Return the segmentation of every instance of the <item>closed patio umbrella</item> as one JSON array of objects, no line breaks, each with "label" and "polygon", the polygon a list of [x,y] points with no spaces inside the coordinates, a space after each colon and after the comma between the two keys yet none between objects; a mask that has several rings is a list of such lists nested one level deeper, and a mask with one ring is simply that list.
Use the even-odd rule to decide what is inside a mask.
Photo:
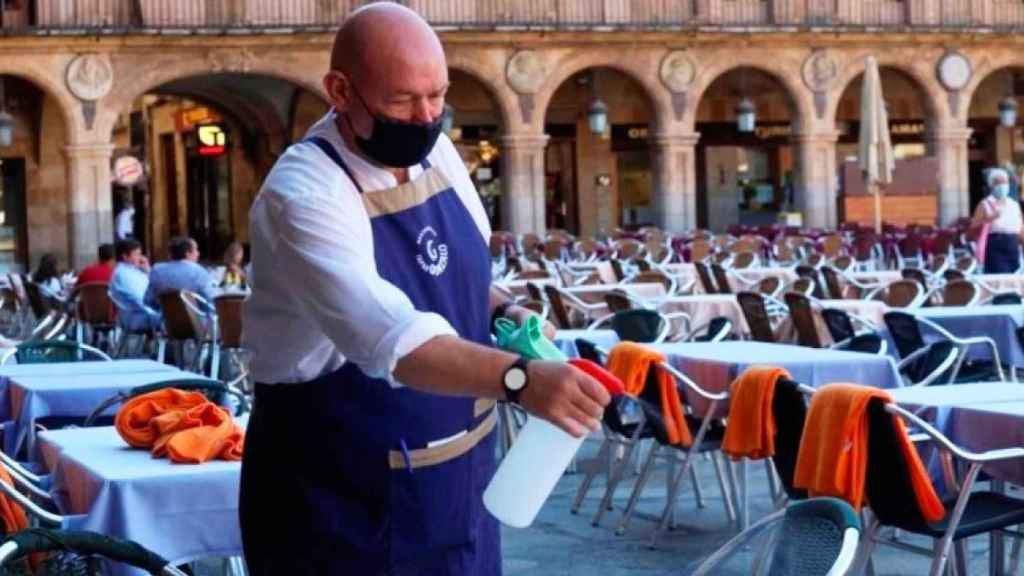
[{"label": "closed patio umbrella", "polygon": [[876,232],[881,234],[881,186],[891,183],[894,169],[894,158],[885,103],[883,98],[879,71],[876,58],[869,56],[866,61],[861,100],[859,146],[859,163],[868,191],[874,195],[874,215]]}]

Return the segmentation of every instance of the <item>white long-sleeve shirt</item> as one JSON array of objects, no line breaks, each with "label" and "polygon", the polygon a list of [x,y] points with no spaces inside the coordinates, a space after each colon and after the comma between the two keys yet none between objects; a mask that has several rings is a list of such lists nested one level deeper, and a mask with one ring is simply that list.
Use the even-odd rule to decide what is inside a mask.
[{"label": "white long-sleeve shirt", "polygon": [[[434,337],[456,334],[449,322],[439,315],[415,310],[409,298],[398,288],[377,274],[371,224],[358,190],[341,169],[313,143],[300,143],[289,148],[274,165],[250,211],[251,275],[252,294],[244,306],[243,344],[252,351],[254,380],[270,384],[305,382],[340,368],[347,360],[354,363],[367,375],[395,382],[392,375],[398,360]],[[490,237],[490,226],[474,186],[453,143],[443,134],[429,155],[429,162],[447,176],[485,239]],[[331,111],[311,128],[307,136],[322,136],[335,147],[365,192],[398,186],[393,174],[372,165],[347,149],[339,134]],[[418,166],[409,168],[409,179],[417,179],[423,170]]]}]

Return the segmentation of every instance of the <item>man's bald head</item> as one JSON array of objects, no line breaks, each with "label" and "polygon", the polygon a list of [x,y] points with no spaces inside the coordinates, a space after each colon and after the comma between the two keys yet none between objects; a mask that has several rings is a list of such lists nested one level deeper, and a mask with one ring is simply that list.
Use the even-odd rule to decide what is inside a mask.
[{"label": "man's bald head", "polygon": [[346,19],[336,36],[331,57],[331,69],[342,72],[353,79],[378,70],[383,66],[393,66],[399,63],[409,64],[444,61],[444,52],[441,42],[429,24],[413,10],[394,2],[377,2],[363,7],[355,11]]}]

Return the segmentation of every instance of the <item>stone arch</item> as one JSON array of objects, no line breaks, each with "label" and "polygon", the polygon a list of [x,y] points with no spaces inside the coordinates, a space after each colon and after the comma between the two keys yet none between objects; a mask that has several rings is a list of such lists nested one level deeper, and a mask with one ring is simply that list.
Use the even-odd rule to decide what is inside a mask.
[{"label": "stone arch", "polygon": [[221,58],[209,55],[195,54],[187,56],[176,54],[145,58],[141,55],[133,54],[121,56],[113,55],[115,74],[115,87],[111,94],[104,98],[96,119],[96,130],[108,140],[117,116],[138,97],[158,87],[171,81],[217,73],[234,73],[266,76],[288,82],[316,94],[323,96],[321,81],[323,74],[328,68],[328,53],[322,54],[323,66],[313,66],[304,58],[300,63],[298,54],[281,51],[256,55],[243,49],[234,49]]},{"label": "stone arch", "polygon": [[508,132],[516,119],[518,109],[514,93],[505,86],[500,85],[493,81],[494,78],[503,78],[503,69],[496,70],[489,66],[479,58],[479,54],[474,58],[471,53],[455,52],[447,55],[447,61],[448,67],[470,77],[483,87],[495,105],[500,119],[502,131]]},{"label": "stone arch", "polygon": [[7,58],[0,60],[0,75],[9,75],[18,77],[32,84],[56,104],[62,118],[67,144],[81,143],[85,129],[80,102],[67,90],[62,81],[64,66],[60,66],[59,70],[51,70],[50,73],[36,65],[29,58]]},{"label": "stone arch", "polygon": [[530,124],[538,133],[542,132],[546,114],[551,101],[559,87],[579,72],[589,69],[602,68],[613,70],[624,75],[639,86],[647,97],[648,103],[651,110],[653,132],[671,122],[671,106],[668,100],[668,92],[656,79],[657,62],[654,52],[641,50],[631,57],[609,51],[582,50],[574,52],[560,60],[550,72],[543,86],[534,97],[533,113]]},{"label": "stone arch", "polygon": [[[933,124],[942,123],[951,116],[944,93],[934,80],[930,74],[907,62],[904,54],[883,54],[876,55],[880,70],[891,69],[901,74],[913,84],[918,91],[927,117],[925,121]],[[826,121],[835,122],[840,102],[846,91],[865,71],[864,59],[868,54],[862,54],[850,59],[835,82],[833,95],[829,102],[825,116]],[[929,60],[926,65],[931,65]]]},{"label": "stone arch", "polygon": [[990,78],[999,73],[1008,70],[1024,70],[1024,57],[1015,54],[1011,54],[1000,57],[995,60],[985,59],[979,64],[977,69],[968,83],[961,91],[961,98],[960,105],[965,118],[969,118],[970,110],[979,90]]},{"label": "stone arch", "polygon": [[707,58],[714,63],[698,71],[698,76],[688,95],[688,103],[683,123],[687,131],[695,132],[697,115],[702,98],[715,81],[735,70],[743,68],[753,69],[770,77],[781,87],[790,103],[793,127],[799,132],[805,131],[815,117],[809,91],[799,83],[799,66],[785,61],[771,62],[743,59]]}]

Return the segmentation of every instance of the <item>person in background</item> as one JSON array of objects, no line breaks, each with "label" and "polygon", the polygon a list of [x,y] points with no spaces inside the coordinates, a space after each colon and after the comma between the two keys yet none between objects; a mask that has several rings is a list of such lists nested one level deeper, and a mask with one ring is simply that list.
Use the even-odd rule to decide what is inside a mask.
[{"label": "person in background", "polygon": [[127,239],[116,242],[115,249],[117,261],[110,283],[110,292],[118,311],[118,317],[122,327],[130,331],[141,331],[158,329],[161,323],[161,316],[157,311],[144,304],[144,299],[149,283],[150,266],[147,258],[143,255],[141,245],[137,240]]},{"label": "person in background", "polygon": [[78,276],[76,283],[76,288],[88,283],[110,283],[114,272],[116,262],[114,245],[109,243],[99,245],[97,253],[98,259],[96,263],[82,269]]},{"label": "person in background", "polygon": [[229,244],[224,253],[224,263],[226,271],[220,286],[235,286],[243,288],[246,286],[246,274],[243,268],[244,254],[244,247],[237,241]]},{"label": "person in background", "polygon": [[123,207],[116,216],[115,221],[115,240],[122,240],[134,237],[134,216],[135,210],[132,202],[125,202]]},{"label": "person in background", "polygon": [[990,227],[987,237],[984,255],[984,274],[1015,273],[1020,266],[1020,236],[1023,228],[1021,208],[1017,201],[1009,197],[1010,185],[1010,175],[1002,168],[996,167],[989,170],[986,175],[990,195],[981,201],[974,212],[973,224],[979,228],[987,223]]},{"label": "person in background", "polygon": [[193,239],[186,237],[176,237],[169,240],[168,251],[172,261],[155,264],[150,274],[150,282],[143,302],[148,306],[160,310],[159,296],[164,293],[179,290],[194,292],[211,303],[213,296],[213,282],[208,272],[198,262],[200,254],[197,243]]},{"label": "person in background", "polygon": [[31,276],[31,280],[42,288],[51,295],[59,297],[62,293],[62,287],[57,267],[57,259],[53,254],[47,253],[42,256],[38,266]]}]

